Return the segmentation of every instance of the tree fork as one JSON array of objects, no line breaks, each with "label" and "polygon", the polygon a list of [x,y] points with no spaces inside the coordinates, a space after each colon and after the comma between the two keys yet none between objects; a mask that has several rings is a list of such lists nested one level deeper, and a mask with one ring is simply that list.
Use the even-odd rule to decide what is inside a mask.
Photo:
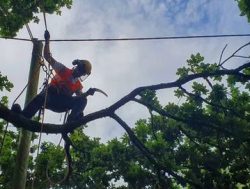
[{"label": "tree fork", "polygon": [[[32,132],[28,131],[24,129],[21,129],[20,133],[20,137],[18,150],[16,159],[16,163],[13,182],[13,189],[25,189],[26,185],[27,169],[29,160],[30,146],[31,142]],[[33,46],[32,55],[29,74],[27,91],[26,93],[25,106],[31,101],[33,97],[37,94],[39,77],[40,67],[40,63],[39,65],[40,60],[43,46],[42,42],[37,40],[38,39],[33,39]]]}]

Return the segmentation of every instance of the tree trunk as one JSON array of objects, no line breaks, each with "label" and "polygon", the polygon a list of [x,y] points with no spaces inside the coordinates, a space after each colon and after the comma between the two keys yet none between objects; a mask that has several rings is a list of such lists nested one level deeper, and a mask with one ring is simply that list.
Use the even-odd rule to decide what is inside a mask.
[{"label": "tree trunk", "polygon": [[[17,153],[16,164],[13,181],[13,189],[25,189],[26,185],[27,169],[29,160],[30,146],[31,142],[32,132],[22,129],[21,129],[20,133],[20,137],[18,151]],[[34,39],[33,42],[33,47],[29,76],[28,85],[26,94],[25,105],[26,106],[30,101],[37,93],[39,77],[40,67],[39,61],[41,60],[40,56],[42,52],[43,45],[41,41]]]}]

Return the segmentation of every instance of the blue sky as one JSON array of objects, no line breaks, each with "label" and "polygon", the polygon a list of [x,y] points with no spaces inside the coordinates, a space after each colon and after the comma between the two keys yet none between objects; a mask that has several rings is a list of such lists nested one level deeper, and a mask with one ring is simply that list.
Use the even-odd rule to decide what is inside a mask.
[{"label": "blue sky", "polygon": [[[47,15],[47,23],[52,39],[93,38],[143,37],[192,35],[237,34],[250,33],[250,26],[245,17],[239,17],[240,13],[235,0],[110,0],[106,1],[100,0],[75,0],[71,10],[63,9],[62,16],[52,15]],[[205,60],[212,63],[218,61],[222,49],[228,44],[225,55],[232,53],[235,49],[249,41],[249,36],[244,38],[198,39],[147,41],[105,42],[69,42],[51,43],[51,50],[53,57],[70,68],[72,60],[77,58],[90,60],[93,65],[93,73],[84,83],[86,91],[89,87],[99,87],[109,94],[108,98],[98,95],[90,98],[84,114],[93,112],[109,106],[137,87],[141,86],[173,81],[177,78],[175,74],[177,69],[185,64],[190,55],[199,52],[205,56]],[[32,43],[0,39],[1,57],[1,71],[16,85],[11,93],[2,93],[9,95],[11,103],[27,82],[28,73],[32,47]],[[103,119],[89,123],[86,133],[94,137],[100,137],[103,141],[120,136],[125,132],[118,124],[110,119]],[[149,117],[146,108],[130,103],[117,112],[132,128],[137,119]],[[38,15],[42,21],[37,25],[30,22],[30,28],[35,38],[43,39],[44,27],[42,15]],[[162,90],[158,94],[162,104],[171,101],[177,103],[171,90]],[[46,116],[46,121],[52,123],[60,123],[60,115],[47,111]],[[19,33],[17,37],[30,38],[24,27]],[[54,135],[48,135],[45,140],[54,140]],[[23,106],[24,94],[18,102]],[[41,84],[45,74],[41,73]]]}]

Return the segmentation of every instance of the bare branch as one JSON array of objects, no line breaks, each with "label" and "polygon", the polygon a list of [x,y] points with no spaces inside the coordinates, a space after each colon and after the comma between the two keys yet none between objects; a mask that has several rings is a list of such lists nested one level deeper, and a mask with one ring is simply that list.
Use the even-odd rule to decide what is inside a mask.
[{"label": "bare branch", "polygon": [[235,57],[236,53],[237,53],[244,48],[249,45],[250,45],[250,42],[247,43],[239,48],[231,55],[218,65],[221,66],[229,60],[234,57]]},{"label": "bare branch", "polygon": [[235,55],[234,57],[247,59],[250,59],[250,57],[248,56],[239,55]]},{"label": "bare branch", "polygon": [[227,46],[227,44],[226,44],[221,53],[219,61],[219,67],[221,64],[221,62],[223,54]]},{"label": "bare branch", "polygon": [[155,158],[152,157],[151,152],[149,152],[149,151],[144,145],[135,135],[131,128],[118,116],[115,114],[114,113],[111,117],[119,123],[125,130],[128,134],[131,140],[134,144],[136,146],[140,149],[149,160],[150,161],[154,164],[156,164],[156,162]]}]

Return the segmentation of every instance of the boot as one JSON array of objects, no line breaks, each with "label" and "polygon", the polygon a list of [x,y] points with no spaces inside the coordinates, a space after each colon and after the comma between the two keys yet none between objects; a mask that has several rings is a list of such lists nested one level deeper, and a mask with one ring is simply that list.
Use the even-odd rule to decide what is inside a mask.
[{"label": "boot", "polygon": [[11,108],[11,111],[16,112],[14,113],[20,114],[22,111],[21,106],[18,104],[13,104]]},{"label": "boot", "polygon": [[67,119],[67,123],[74,122],[79,120],[83,118],[84,114],[82,112],[80,113],[79,114],[75,116],[75,115],[70,114]]}]

